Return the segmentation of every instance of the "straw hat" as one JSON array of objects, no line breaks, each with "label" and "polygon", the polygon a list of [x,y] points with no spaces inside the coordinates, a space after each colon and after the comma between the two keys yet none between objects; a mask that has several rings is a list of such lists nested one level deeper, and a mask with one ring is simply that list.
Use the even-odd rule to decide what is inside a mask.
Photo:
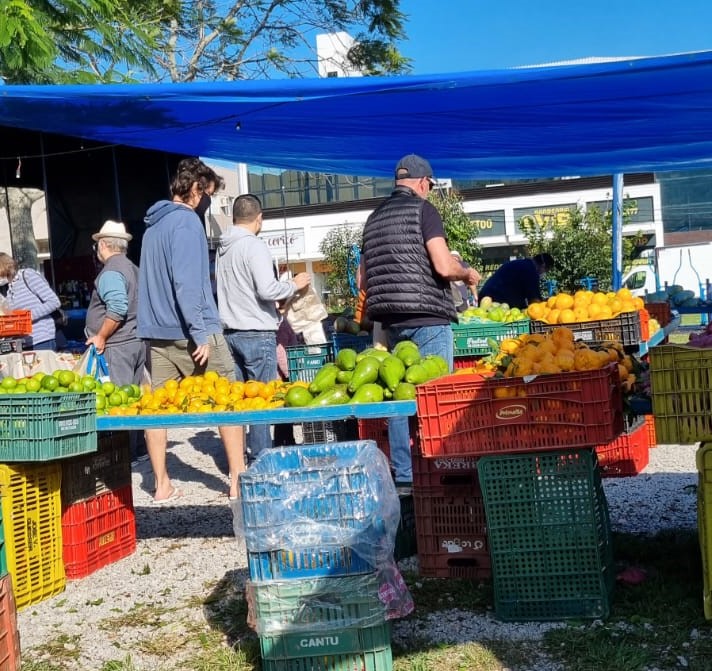
[{"label": "straw hat", "polygon": [[107,220],[98,232],[92,235],[92,239],[96,241],[106,237],[117,238],[123,239],[129,241],[132,239],[132,235],[127,232],[123,223],[111,220]]}]

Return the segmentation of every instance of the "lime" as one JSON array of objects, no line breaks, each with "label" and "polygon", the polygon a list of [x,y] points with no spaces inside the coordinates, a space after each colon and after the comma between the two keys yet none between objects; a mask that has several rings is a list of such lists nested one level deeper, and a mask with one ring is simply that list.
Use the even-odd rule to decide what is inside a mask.
[{"label": "lime", "polygon": [[26,386],[23,384],[18,384],[12,391],[15,393],[19,394],[23,394],[27,392]]},{"label": "lime", "polygon": [[103,394],[96,394],[96,406],[97,410],[102,410],[106,408],[107,404],[107,400],[105,395]]},{"label": "lime", "polygon": [[102,390],[107,396],[111,394],[116,390],[116,386],[113,382],[109,381],[101,383],[101,388]]},{"label": "lime", "polygon": [[59,382],[57,378],[51,375],[47,375],[42,379],[41,384],[42,389],[49,391],[53,391],[59,387]]},{"label": "lime", "polygon": [[129,385],[131,386],[132,391],[130,395],[133,398],[137,399],[141,397],[141,390],[139,386],[140,385],[134,384]]},{"label": "lime", "polygon": [[130,399],[130,396],[128,392],[126,392],[123,388],[119,391],[114,393],[119,393],[121,396],[122,402],[121,400],[121,405],[127,405]]},{"label": "lime", "polygon": [[13,376],[8,376],[3,378],[0,384],[4,389],[14,389],[17,385],[17,381]]},{"label": "lime", "polygon": [[68,388],[70,392],[79,393],[85,392],[86,391],[81,382],[77,381],[75,381],[70,384]]},{"label": "lime", "polygon": [[46,375],[47,374],[41,371],[39,371],[34,374],[33,374],[32,378],[41,381]]},{"label": "lime", "polygon": [[57,380],[58,379],[61,386],[69,388],[71,384],[75,382],[75,375],[73,371],[69,370],[61,370],[57,376]]},{"label": "lime", "polygon": [[41,381],[33,377],[28,380],[25,385],[28,392],[38,392],[41,388]]},{"label": "lime", "polygon": [[118,406],[122,404],[123,400],[121,393],[117,391],[113,391],[108,397],[108,402],[110,406]]},{"label": "lime", "polygon": [[84,389],[88,391],[94,390],[97,386],[97,381],[93,376],[86,375],[81,378],[81,383]]}]

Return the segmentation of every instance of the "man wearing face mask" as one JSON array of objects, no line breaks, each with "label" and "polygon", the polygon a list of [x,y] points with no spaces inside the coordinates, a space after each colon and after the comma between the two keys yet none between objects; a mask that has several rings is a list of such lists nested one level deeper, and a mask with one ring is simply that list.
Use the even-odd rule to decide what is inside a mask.
[{"label": "man wearing face mask", "polygon": [[[171,200],[160,200],[149,209],[145,219],[146,227],[141,250],[137,320],[139,337],[149,340],[152,383],[156,389],[171,379],[179,381],[189,375],[201,375],[210,369],[233,382],[235,378],[234,363],[222,333],[222,327],[210,284],[208,248],[204,228],[195,211],[205,195],[223,186],[223,179],[196,157],[180,161],[171,184]],[[183,494],[171,483],[166,466],[167,430],[152,429],[145,432],[148,451],[156,482],[154,501],[160,503],[173,500]],[[226,451],[229,471],[229,495],[236,498],[238,474],[244,470],[244,431],[240,426],[225,426],[218,429]]]}]

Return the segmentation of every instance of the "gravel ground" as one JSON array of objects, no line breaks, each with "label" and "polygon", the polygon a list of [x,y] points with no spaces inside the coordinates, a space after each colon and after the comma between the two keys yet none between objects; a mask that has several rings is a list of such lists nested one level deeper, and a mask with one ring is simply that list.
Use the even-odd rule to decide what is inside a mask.
[{"label": "gravel ground", "polygon": [[[142,603],[161,608],[161,634],[172,631],[178,636],[189,626],[205,627],[206,615],[201,603],[222,580],[230,579],[239,591],[247,576],[245,547],[235,539],[227,493],[226,465],[222,447],[215,431],[184,429],[169,431],[168,469],[185,496],[174,505],[154,505],[150,493],[153,483],[149,462],[142,462],[132,469],[137,527],[137,552],[80,580],[68,582],[65,592],[19,611],[18,617],[23,653],[35,660],[54,657],[49,645],[61,637],[80,636],[77,645],[63,638],[64,651],[78,653],[70,671],[100,671],[109,660],[123,660],[130,654],[136,671],[160,671],[176,668],[149,655],[143,642],[157,631],[157,626],[112,626],[111,620]],[[604,480],[614,531],[653,533],[666,528],[696,528],[695,467],[695,446],[662,446],[650,451],[650,464],[638,477]],[[490,640],[538,640],[554,623],[506,624],[489,616],[477,617],[452,609],[417,623],[411,619],[394,623],[393,639],[406,644],[410,636],[427,637],[435,644]],[[557,671],[551,663],[540,659],[521,671]],[[415,567],[416,559],[405,560],[402,569]]]}]

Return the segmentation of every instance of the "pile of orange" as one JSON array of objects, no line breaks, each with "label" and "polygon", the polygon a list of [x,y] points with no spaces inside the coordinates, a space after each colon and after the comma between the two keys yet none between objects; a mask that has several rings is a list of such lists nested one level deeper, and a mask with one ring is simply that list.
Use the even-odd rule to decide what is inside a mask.
[{"label": "pile of orange", "polygon": [[644,304],[641,298],[633,296],[628,288],[622,288],[616,292],[595,292],[588,290],[579,290],[574,294],[560,293],[550,297],[544,302],[533,303],[527,309],[527,313],[530,318],[552,324],[562,324],[611,319],[624,312],[634,312],[644,308]]},{"label": "pile of orange", "polygon": [[574,340],[574,333],[568,328],[561,326],[546,334],[526,334],[514,339],[505,340],[500,345],[500,352],[508,355],[502,362],[504,368],[501,372],[506,377],[521,377],[531,375],[565,373],[563,372],[597,370],[612,364],[617,364],[620,382],[629,389],[636,380],[633,372],[634,364],[632,358],[624,353],[622,346],[618,343],[612,343],[608,346],[595,348]]},{"label": "pile of orange", "polygon": [[161,387],[144,393],[139,400],[130,407],[108,414],[139,415],[152,415],[233,411],[258,410],[283,407],[283,394],[290,385],[278,380],[262,382],[252,380],[245,382],[233,382],[213,371],[208,371],[200,376],[188,376],[180,381],[170,380]]}]

